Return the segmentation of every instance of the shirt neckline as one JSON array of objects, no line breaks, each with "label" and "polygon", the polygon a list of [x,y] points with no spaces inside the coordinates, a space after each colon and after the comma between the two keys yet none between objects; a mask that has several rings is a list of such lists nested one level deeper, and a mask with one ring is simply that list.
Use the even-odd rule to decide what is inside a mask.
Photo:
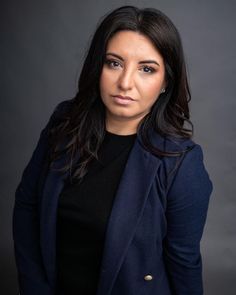
[{"label": "shirt neckline", "polygon": [[130,134],[126,135],[116,134],[106,130],[107,131],[105,131],[107,135],[119,138],[130,138],[138,136],[137,135],[137,133]]}]

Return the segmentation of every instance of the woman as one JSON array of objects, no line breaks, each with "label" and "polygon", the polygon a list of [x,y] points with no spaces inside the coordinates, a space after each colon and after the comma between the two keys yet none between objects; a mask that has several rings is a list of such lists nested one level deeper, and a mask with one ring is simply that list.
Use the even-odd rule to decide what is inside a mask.
[{"label": "woman", "polygon": [[[123,6],[105,16],[95,32],[80,75],[78,92],[75,98],[63,102],[58,105],[41,135],[37,146],[17,188],[13,221],[15,254],[19,277],[20,295],[84,294],[109,295],[176,294],[203,294],[200,243],[206,218],[209,199],[212,189],[212,183],[204,166],[201,146],[192,141],[193,128],[190,118],[188,104],[190,96],[181,41],[178,31],[168,17],[156,9],[140,9],[130,6]],[[185,127],[188,122],[191,128]]]}]

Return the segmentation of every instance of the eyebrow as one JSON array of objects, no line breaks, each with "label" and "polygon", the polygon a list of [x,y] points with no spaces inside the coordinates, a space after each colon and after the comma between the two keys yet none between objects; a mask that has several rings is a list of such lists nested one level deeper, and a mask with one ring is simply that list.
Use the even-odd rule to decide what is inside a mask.
[{"label": "eyebrow", "polygon": [[[144,61],[139,61],[139,64],[142,64],[153,63],[159,66],[161,65],[156,61],[154,60],[142,60]],[[119,55],[111,52],[107,52],[106,55],[111,55],[115,57],[120,59],[120,60],[124,61],[124,59]]]}]

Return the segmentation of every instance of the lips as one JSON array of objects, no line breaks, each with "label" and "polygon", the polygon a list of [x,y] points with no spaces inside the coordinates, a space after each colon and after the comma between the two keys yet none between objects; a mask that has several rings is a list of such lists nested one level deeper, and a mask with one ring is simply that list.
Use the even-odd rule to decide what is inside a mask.
[{"label": "lips", "polygon": [[116,96],[111,96],[113,97],[113,101],[115,104],[123,107],[131,105],[136,102],[135,101],[133,98],[132,98],[128,96],[124,96],[118,95]]},{"label": "lips", "polygon": [[133,102],[134,99],[132,97],[119,95],[114,95],[114,97],[117,97],[121,99],[128,100],[132,100]]}]

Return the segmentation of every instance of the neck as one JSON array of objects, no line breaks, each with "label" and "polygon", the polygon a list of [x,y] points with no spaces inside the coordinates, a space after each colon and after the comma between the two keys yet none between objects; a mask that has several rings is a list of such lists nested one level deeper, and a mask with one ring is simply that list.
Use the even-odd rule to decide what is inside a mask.
[{"label": "neck", "polygon": [[108,118],[110,119],[106,119],[106,130],[112,133],[120,135],[128,135],[137,133],[137,129],[140,119],[132,120],[129,121],[125,120],[117,120],[113,118]]}]

